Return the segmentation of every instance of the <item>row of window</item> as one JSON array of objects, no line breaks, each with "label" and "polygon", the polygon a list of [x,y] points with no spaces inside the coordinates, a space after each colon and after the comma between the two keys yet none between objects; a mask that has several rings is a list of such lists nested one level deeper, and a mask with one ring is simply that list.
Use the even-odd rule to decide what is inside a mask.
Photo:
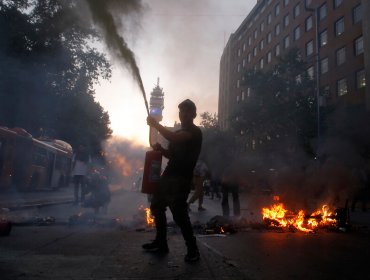
[{"label": "row of window", "polygon": [[[336,92],[337,96],[342,96],[348,94],[348,83],[346,78],[341,78],[343,79],[339,79],[336,83]],[[355,73],[355,81],[356,85],[355,86],[357,90],[366,87],[365,69],[362,69],[356,72]],[[246,98],[250,97],[251,92],[251,88],[247,88],[247,91],[242,90],[241,95],[236,95],[236,102],[244,101]],[[323,87],[321,91],[323,95],[329,95],[330,91],[330,87],[328,85]],[[313,67],[311,67],[307,70],[309,76],[313,75]],[[239,81],[238,79],[237,87],[239,88]]]},{"label": "row of window", "polygon": [[[355,77],[356,89],[360,89],[366,87],[366,85],[365,70],[363,69],[361,70],[360,70],[355,73]],[[338,80],[336,86],[336,90],[337,96],[342,96],[347,94],[348,92],[348,83],[346,78],[345,78]],[[326,92],[330,92],[330,90],[329,86],[325,86],[324,89],[324,93]]]},{"label": "row of window", "polygon": [[[340,17],[334,24],[334,28],[335,36],[339,36],[343,34],[345,30],[344,17]],[[353,23],[356,24],[362,20],[362,8],[361,4],[360,4],[353,8]],[[264,48],[265,39],[268,45],[272,40],[272,32],[269,32],[266,37],[259,42],[258,48],[261,50]],[[313,15],[307,17],[305,21],[305,30],[306,32],[310,31],[313,27]],[[326,29],[319,34],[320,40],[320,46],[323,46],[327,44],[328,36]],[[293,38],[296,42],[301,36],[301,26],[299,25],[294,29],[293,34]],[[276,24],[274,29],[274,33],[276,37],[280,35],[281,30],[280,23]],[[295,16],[297,16],[300,14],[299,3],[295,6],[293,14]],[[289,23],[289,14],[287,14],[283,20],[284,27],[287,27]],[[323,12],[327,10],[322,7],[326,7],[326,3],[319,8],[323,10],[321,13],[320,19],[328,14]],[[289,46],[289,35],[283,40],[285,41],[284,46],[287,47]],[[248,39],[248,46],[252,46],[252,38],[251,35]],[[254,39],[256,39],[258,35],[258,30],[256,29],[253,34]],[[253,55],[256,56],[257,54],[257,45],[253,50]],[[262,33],[264,29],[264,22],[262,22],[260,28]],[[246,44],[244,43],[242,48],[243,52],[246,50]],[[241,51],[242,50],[238,49],[238,56],[241,56]]]},{"label": "row of window", "polygon": [[[345,46],[335,51],[335,62],[336,66],[340,66],[346,62],[346,48]],[[364,47],[363,36],[361,36],[354,41],[354,53],[356,56],[360,55],[364,53]],[[320,73],[323,74],[329,72],[329,61],[328,57],[326,57],[320,60]]]},{"label": "row of window", "polygon": [[[362,54],[364,50],[363,41],[363,37],[361,37],[356,39],[354,43],[354,51],[356,56]],[[328,33],[326,29],[319,33],[319,41],[320,47],[325,46],[328,42]],[[344,30],[344,19],[343,17],[335,22],[335,28],[337,35],[343,34]],[[311,56],[314,52],[314,44],[313,40],[308,41],[305,46],[306,52],[306,56]],[[341,49],[337,51],[337,65],[342,65],[345,61],[345,50]],[[290,47],[290,37],[289,35],[283,38],[283,46],[285,49]],[[300,37],[300,27],[298,26],[293,33],[293,39],[297,41]],[[280,44],[275,45],[275,56],[280,56]],[[271,63],[272,56],[271,52],[268,52],[267,57],[267,63]],[[264,47],[264,40],[260,40],[259,48],[261,51]],[[247,62],[250,63],[252,59],[252,55],[250,52],[247,57]],[[264,59],[262,58],[259,63],[261,70],[264,66]],[[257,47],[253,47],[253,57],[257,56]],[[271,42],[271,32],[267,36],[267,42]],[[245,59],[243,59],[243,67],[245,67]],[[240,64],[238,64],[238,73],[240,70]],[[240,55],[240,49],[238,54]]]}]

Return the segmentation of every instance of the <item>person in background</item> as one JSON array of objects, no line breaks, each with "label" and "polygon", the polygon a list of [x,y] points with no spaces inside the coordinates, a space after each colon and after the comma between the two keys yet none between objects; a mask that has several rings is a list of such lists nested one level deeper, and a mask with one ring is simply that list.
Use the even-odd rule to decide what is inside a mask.
[{"label": "person in background", "polygon": [[73,155],[72,160],[72,171],[74,187],[74,203],[76,206],[79,202],[83,203],[85,198],[86,178],[89,166],[91,162],[91,158],[87,151],[86,147],[80,144],[77,150]]},{"label": "person in background", "polygon": [[221,183],[220,180],[219,175],[214,172],[212,172],[211,175],[210,197],[212,199],[214,199],[215,195],[219,200],[221,198],[220,191],[220,187],[219,187]]},{"label": "person in background", "polygon": [[203,184],[207,174],[208,170],[207,166],[206,165],[203,161],[199,160],[198,161],[194,169],[194,173],[193,180],[195,190],[191,198],[189,199],[188,203],[189,211],[190,209],[190,205],[196,201],[197,199],[198,201],[198,211],[204,211],[203,205],[204,191],[204,186]]},{"label": "person in background", "polygon": [[91,170],[91,172],[88,176],[88,190],[85,192],[88,196],[82,206],[88,208],[93,208],[95,213],[98,214],[100,209],[103,214],[106,214],[108,205],[111,199],[111,194],[109,188],[109,182],[107,174],[104,167],[99,167],[101,168],[96,167]]},{"label": "person in background", "polygon": [[221,180],[222,198],[222,208],[223,216],[228,217],[230,214],[230,210],[228,198],[230,192],[232,194],[233,204],[233,213],[235,217],[236,217],[240,216],[240,212],[239,189],[238,175],[236,170],[231,166],[229,166],[224,170],[223,175]]},{"label": "person in background", "polygon": [[167,129],[163,126],[151,116],[147,116],[147,124],[156,129],[163,137],[169,141],[168,149],[164,149],[160,144],[155,144],[154,149],[160,151],[168,160],[167,166],[161,176],[160,180],[160,184],[158,192],[153,194],[151,201],[150,209],[155,221],[156,232],[156,236],[153,242],[142,245],[143,249],[149,252],[162,253],[168,253],[169,249],[167,243],[167,229],[166,208],[169,207],[172,213],[174,221],[180,228],[187,247],[187,253],[184,260],[187,262],[194,262],[199,260],[200,255],[188,213],[187,200],[189,193],[194,169],[201,149],[202,139],[202,132],[193,122],[196,116],[196,106],[191,100],[187,99],[178,105],[179,111],[179,117],[181,124],[181,128],[174,132]]}]

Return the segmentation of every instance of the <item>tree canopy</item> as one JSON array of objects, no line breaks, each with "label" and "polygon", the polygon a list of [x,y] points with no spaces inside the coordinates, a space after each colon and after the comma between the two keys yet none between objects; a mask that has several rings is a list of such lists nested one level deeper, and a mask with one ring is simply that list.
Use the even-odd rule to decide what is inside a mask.
[{"label": "tree canopy", "polygon": [[235,114],[232,120],[232,126],[242,145],[252,150],[256,149],[269,151],[274,150],[284,150],[284,145],[290,146],[293,141],[304,148],[309,152],[312,152],[309,142],[315,136],[316,108],[316,100],[314,92],[314,84],[313,79],[307,72],[307,67],[301,58],[298,49],[293,49],[280,59],[280,61],[274,67],[265,71],[259,70],[250,70],[245,73],[243,86],[249,89],[250,94],[238,104]]},{"label": "tree canopy", "polygon": [[106,56],[95,47],[99,37],[90,22],[81,16],[81,10],[82,1],[70,0],[0,0],[0,58],[2,62],[0,66],[0,125],[12,127],[23,127],[35,136],[45,136],[62,139],[75,146],[81,143],[88,145],[96,153],[100,148],[100,142],[111,135],[109,115],[94,98],[94,84],[98,82],[100,78],[109,79],[111,75],[111,68]]}]

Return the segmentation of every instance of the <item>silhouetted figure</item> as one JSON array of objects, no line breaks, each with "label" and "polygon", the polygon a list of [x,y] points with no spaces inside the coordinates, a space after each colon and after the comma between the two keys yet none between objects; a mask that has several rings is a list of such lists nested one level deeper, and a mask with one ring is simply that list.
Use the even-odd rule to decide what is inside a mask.
[{"label": "silhouetted figure", "polygon": [[88,170],[88,166],[91,162],[91,159],[89,155],[85,146],[81,145],[80,145],[77,150],[74,154],[72,158],[72,171],[74,186],[74,204],[78,204],[78,202],[84,202],[85,196],[86,181],[86,177]]},{"label": "silhouetted figure", "polygon": [[221,198],[220,191],[220,189],[221,181],[219,177],[216,173],[217,172],[212,172],[210,182],[210,198],[213,199],[214,199],[215,195],[219,200]]},{"label": "silhouetted figure", "polygon": [[207,174],[208,170],[207,166],[206,165],[203,161],[199,160],[198,160],[194,169],[193,183],[195,189],[193,194],[189,200],[188,202],[189,206],[197,200],[198,200],[198,211],[204,211],[203,204],[204,192],[204,188],[203,184]]},{"label": "silhouetted figure", "polygon": [[364,212],[367,210],[367,202],[370,202],[370,178],[369,170],[366,168],[356,168],[352,170],[352,175],[355,192],[354,193],[351,205],[351,211],[355,211],[356,206],[358,202],[361,202],[361,207]]},{"label": "silhouetted figure", "polygon": [[167,243],[167,231],[166,208],[169,207],[172,213],[174,220],[180,228],[187,247],[187,253],[184,260],[188,262],[193,262],[198,260],[200,256],[188,213],[187,199],[190,192],[190,187],[193,175],[193,171],[197,161],[200,152],[202,140],[202,135],[201,130],[192,122],[196,116],[196,106],[191,100],[187,99],[178,105],[181,128],[175,132],[168,130],[156,121],[153,117],[149,116],[147,120],[148,125],[157,129],[169,143],[168,149],[164,149],[160,144],[155,145],[155,149],[161,151],[162,155],[169,159],[166,167],[161,177],[159,191],[153,195],[150,206],[151,212],[154,217],[156,229],[156,236],[153,242],[142,245],[144,249],[151,252],[166,253],[169,251]]},{"label": "silhouetted figure", "polygon": [[230,193],[231,193],[233,202],[233,212],[234,216],[240,216],[240,211],[239,190],[238,173],[231,167],[227,167],[224,171],[221,182],[222,196],[222,206],[223,216],[230,216],[229,198],[228,198]]},{"label": "silhouetted figure", "polygon": [[111,198],[111,194],[109,188],[109,181],[106,173],[103,167],[99,168],[94,168],[91,172],[88,177],[87,184],[87,192],[86,190],[87,197],[85,201],[82,206],[89,208],[93,208],[97,215],[101,209],[104,214],[106,214],[108,205]]}]

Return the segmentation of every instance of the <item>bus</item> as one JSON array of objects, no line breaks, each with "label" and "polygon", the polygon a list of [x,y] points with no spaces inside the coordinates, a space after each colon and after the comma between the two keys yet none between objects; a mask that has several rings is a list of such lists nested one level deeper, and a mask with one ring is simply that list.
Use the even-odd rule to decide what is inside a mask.
[{"label": "bus", "polygon": [[71,145],[61,140],[45,139],[36,139],[24,129],[20,128],[9,128],[0,126],[0,191],[14,188],[21,191],[29,191],[47,189],[57,189],[68,185],[70,176],[72,156],[73,151]]}]

